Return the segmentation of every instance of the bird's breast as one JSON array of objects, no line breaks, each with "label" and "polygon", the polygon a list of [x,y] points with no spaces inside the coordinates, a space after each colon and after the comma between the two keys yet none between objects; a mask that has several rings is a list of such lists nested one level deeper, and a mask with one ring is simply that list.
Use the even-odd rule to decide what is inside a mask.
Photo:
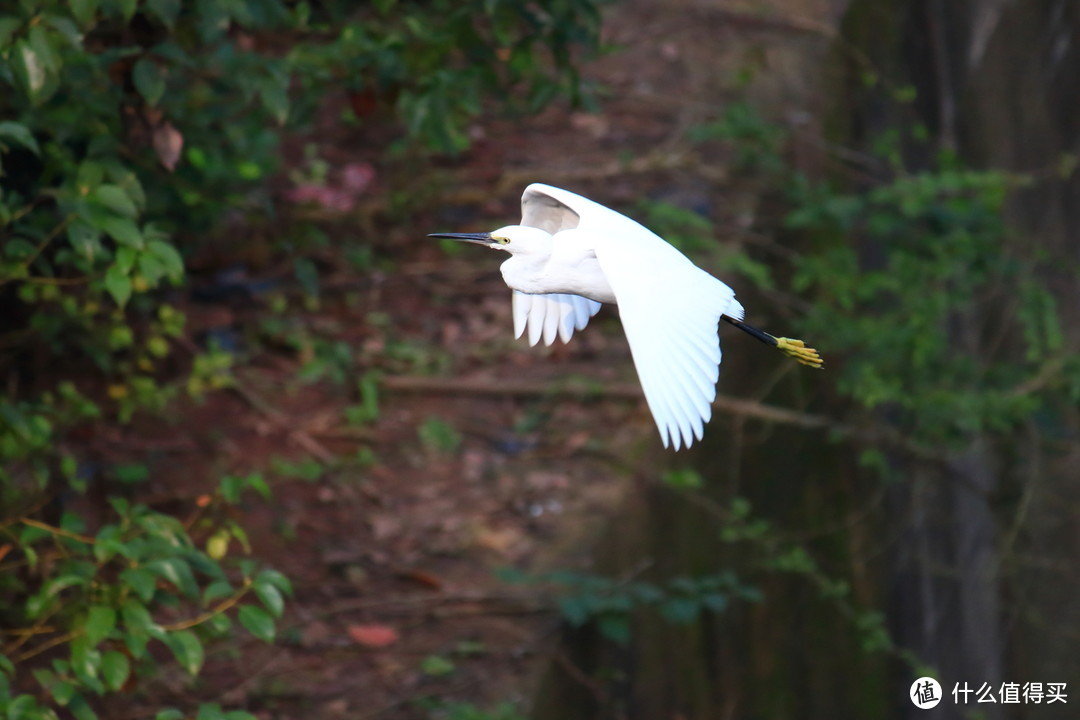
[{"label": "bird's breast", "polygon": [[502,263],[501,270],[504,280],[511,289],[530,294],[566,293],[579,295],[603,303],[616,303],[615,295],[603,272],[595,258],[579,258],[569,262],[552,257],[538,263],[522,256],[515,256]]}]

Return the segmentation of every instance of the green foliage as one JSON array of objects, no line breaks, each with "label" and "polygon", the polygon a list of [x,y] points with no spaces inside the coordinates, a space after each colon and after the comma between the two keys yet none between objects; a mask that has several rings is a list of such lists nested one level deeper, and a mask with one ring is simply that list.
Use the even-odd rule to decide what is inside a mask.
[{"label": "green foliage", "polygon": [[[389,107],[401,118],[411,138],[440,151],[460,151],[469,145],[467,123],[484,110],[483,100],[490,95],[534,113],[560,94],[581,101],[580,81],[573,64],[575,49],[595,50],[600,18],[596,0],[559,0],[538,5],[523,0],[440,2],[424,9],[390,1],[374,3],[359,13],[353,3],[298,4],[295,14],[302,31],[333,35],[331,43],[297,45],[288,56],[291,66],[304,69],[298,76],[306,88],[343,87],[352,93],[354,117]],[[315,99],[315,91],[303,95]],[[436,23],[428,15],[438,14]]]},{"label": "green foliage", "polygon": [[504,581],[556,586],[558,607],[565,621],[576,628],[593,622],[601,635],[614,643],[625,644],[631,639],[631,621],[634,613],[645,608],[653,608],[666,620],[674,624],[695,623],[704,612],[722,613],[736,600],[756,602],[761,599],[760,591],[755,587],[742,583],[731,571],[697,577],[679,577],[660,583],[619,580],[592,574],[569,571],[559,571],[533,576],[529,576],[513,571],[502,571]]},{"label": "green foliage", "polygon": [[857,606],[853,600],[851,584],[829,573],[803,544],[789,539],[768,521],[754,515],[751,505],[745,498],[735,497],[724,514],[724,522],[719,534],[721,541],[739,546],[741,556],[765,572],[798,577],[809,583],[815,590],[819,598],[831,604],[849,623],[863,651],[867,653],[889,652],[913,667],[916,662],[914,655],[895,646],[888,631],[883,613]]},{"label": "green foliage", "polygon": [[704,485],[704,481],[699,472],[692,468],[680,468],[667,471],[662,475],[662,482],[670,487],[690,489],[701,489]]},{"label": "green foliage", "polygon": [[[5,626],[16,631],[6,634],[1,656],[0,706],[8,716],[54,717],[51,706],[65,708],[80,718],[93,718],[95,698],[133,688],[159,671],[161,660],[153,648],[159,643],[192,678],[200,673],[205,659],[204,645],[231,633],[230,613],[237,608],[237,620],[259,639],[272,640],[275,619],[283,614],[284,596],[292,591],[289,581],[277,571],[257,568],[249,559],[227,557],[227,547],[216,549],[212,538],[243,532],[228,524],[216,526],[205,551],[199,549],[191,529],[177,519],[115,496],[110,501],[110,516],[89,535],[81,516],[65,512],[56,526],[24,516],[2,528],[15,559],[1,581],[6,597],[24,597],[24,602],[2,608]],[[242,487],[261,487],[256,475],[244,481],[231,479],[223,483],[219,500],[236,499]],[[41,693],[19,693],[12,686],[24,674],[33,675]],[[204,706],[199,716],[218,717],[221,709]],[[214,527],[200,527],[204,534]]]},{"label": "green foliage", "polygon": [[[821,343],[846,356],[837,387],[867,408],[888,408],[895,424],[924,442],[954,444],[980,431],[1005,431],[1029,416],[1038,403],[1037,397],[1015,390],[1061,347],[1061,329],[1052,295],[1031,281],[1033,261],[1010,242],[1003,218],[1003,199],[1018,180],[1001,172],[942,169],[901,176],[868,192],[842,193],[823,185],[794,187],[795,208],[788,217],[787,226],[819,239],[821,251],[803,259],[792,281],[797,291],[813,290],[815,299],[806,320],[807,334],[828,339]],[[1011,330],[1023,345],[1022,355],[1000,352],[1000,339]]]},{"label": "green foliage", "polygon": [[[1028,178],[992,170],[977,171],[964,168],[947,152],[928,168],[913,172],[906,167],[903,148],[926,141],[925,128],[893,129],[878,137],[866,162],[883,171],[877,180],[861,175],[857,187],[844,187],[839,180],[815,181],[791,169],[781,154],[787,139],[784,129],[762,118],[747,104],[733,103],[720,119],[697,130],[698,142],[722,142],[734,152],[744,172],[780,190],[789,210],[778,228],[763,228],[766,233],[798,238],[807,252],[796,257],[789,278],[791,289],[809,301],[799,330],[829,357],[838,390],[867,410],[886,411],[891,425],[922,445],[958,446],[979,432],[1008,432],[1051,396],[1024,390],[1033,377],[1045,377],[1048,364],[1061,362],[1063,335],[1054,296],[1036,279],[1050,261],[1012,235],[1003,216],[1009,194],[1031,182]],[[767,289],[776,287],[771,272],[752,261],[743,271]],[[1075,388],[1080,380],[1068,367],[1045,387]],[[910,101],[910,89],[903,89],[901,100]]]},{"label": "green foliage", "polygon": [[[186,244],[220,226],[224,215],[251,222],[273,215],[268,179],[278,173],[282,129],[310,121],[327,91],[347,91],[390,111],[373,118],[398,125],[414,145],[451,152],[467,145],[467,121],[482,111],[484,98],[513,98],[533,110],[561,93],[579,94],[572,49],[595,45],[598,19],[594,0],[560,0],[542,7],[522,1],[417,4],[245,0],[187,5],[175,0],[43,0],[7,4],[0,13],[0,350],[0,369],[13,393],[0,399],[0,545],[7,554],[1,580],[0,625],[20,631],[0,635],[0,716],[92,718],[101,698],[145,681],[168,656],[193,677],[202,671],[205,643],[243,629],[263,641],[273,640],[289,586],[283,577],[232,557],[234,545],[250,550],[242,527],[199,506],[191,527],[130,499],[151,469],[140,461],[91,473],[75,430],[100,422],[128,422],[141,412],[162,412],[182,393],[195,398],[235,384],[233,355],[216,346],[180,359],[172,355],[185,333],[185,317],[166,299],[185,283]],[[356,364],[349,346],[304,334],[300,350],[311,349],[305,377],[345,382]],[[269,493],[261,475],[226,477],[214,502],[234,502],[247,490]],[[52,517],[58,499],[85,492],[92,477],[99,491],[79,505],[101,504],[86,520],[71,511]],[[299,256],[293,271],[310,307],[319,301],[318,267]],[[388,357],[401,365],[429,366],[438,361],[428,349],[389,344]],[[370,422],[379,414],[373,379],[363,377],[353,421]],[[424,444],[451,452],[461,439],[431,424]],[[195,715],[202,720],[251,716],[204,704]],[[324,468],[302,464],[289,470],[320,476]],[[355,263],[370,263],[370,253],[355,251]],[[158,718],[191,717],[168,708]],[[77,367],[77,383],[59,379]],[[354,121],[369,121],[355,104]]]},{"label": "green foliage", "polygon": [[426,657],[421,661],[420,666],[421,672],[430,677],[439,677],[449,675],[455,672],[457,668],[456,664],[450,659],[442,655],[433,654]]},{"label": "green foliage", "polygon": [[457,452],[462,442],[462,437],[455,427],[444,420],[435,416],[430,416],[419,426],[417,433],[422,445],[430,452],[436,453],[451,454]]},{"label": "green foliage", "polygon": [[733,154],[732,169],[751,174],[770,174],[784,171],[787,167],[781,153],[786,134],[781,126],[765,121],[755,107],[745,102],[734,102],[727,106],[720,118],[712,122],[703,124],[692,129],[690,139],[695,142],[702,143],[719,141],[725,143]]},{"label": "green foliage", "polygon": [[346,418],[350,425],[362,425],[374,422],[379,418],[378,372],[369,371],[361,376],[357,382],[357,387],[359,398],[359,402],[346,408],[345,413]]}]

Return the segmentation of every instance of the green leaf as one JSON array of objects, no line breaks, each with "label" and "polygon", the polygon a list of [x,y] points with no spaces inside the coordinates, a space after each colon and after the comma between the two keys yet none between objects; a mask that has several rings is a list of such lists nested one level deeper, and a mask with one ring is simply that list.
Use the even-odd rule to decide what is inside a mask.
[{"label": "green leaf", "polygon": [[120,579],[133,589],[138,597],[145,602],[149,602],[152,598],[156,590],[157,580],[156,576],[145,569],[136,567],[138,568],[128,568],[120,573]]},{"label": "green leaf", "polygon": [[259,584],[268,583],[273,585],[287,595],[292,595],[292,588],[291,581],[283,574],[275,569],[262,569],[254,581]]},{"label": "green leaf", "polygon": [[43,98],[42,92],[45,86],[47,77],[45,65],[42,59],[26,40],[20,40],[15,43],[14,53],[12,59],[12,66],[26,93],[32,104],[37,105]]},{"label": "green leaf", "polygon": [[152,59],[144,57],[135,63],[132,73],[132,80],[136,89],[148,104],[152,106],[156,105],[162,97],[166,89],[166,82],[164,70]]},{"label": "green leaf", "polygon": [[113,298],[118,306],[124,307],[131,295],[132,289],[132,284],[130,279],[118,265],[112,265],[106,273],[104,280],[104,284],[105,288]]},{"label": "green leaf", "polygon": [[146,9],[155,16],[171,31],[174,26],[181,9],[181,0],[148,0],[145,4]]},{"label": "green leaf", "polygon": [[131,219],[124,217],[108,217],[101,221],[97,226],[113,238],[118,244],[141,248],[143,244],[143,237],[137,226]]},{"label": "green leaf", "polygon": [[166,242],[159,240],[150,240],[147,244],[147,252],[151,254],[159,260],[164,267],[168,276],[178,281],[183,276],[184,270],[184,265],[183,260],[180,254],[174,246]]},{"label": "green leaf", "polygon": [[266,642],[272,642],[275,636],[275,625],[271,616],[266,611],[254,606],[246,605],[240,608],[237,617],[242,626],[257,638]]},{"label": "green leaf", "polygon": [[72,15],[81,28],[88,29],[94,24],[99,3],[99,0],[69,0],[69,5]]},{"label": "green leaf", "polygon": [[232,585],[226,580],[219,580],[211,583],[204,589],[202,599],[203,603],[208,604],[218,599],[230,596],[234,591]]},{"label": "green leaf", "polygon": [[59,680],[49,687],[49,690],[57,704],[63,707],[69,705],[76,692],[76,687],[71,683]]},{"label": "green leaf", "polygon": [[134,219],[138,214],[138,209],[130,197],[121,187],[111,184],[102,184],[95,189],[92,196],[95,200],[117,214]]},{"label": "green leaf", "polygon": [[165,632],[152,618],[146,606],[134,600],[129,600],[121,607],[121,617],[130,634],[136,635],[141,634],[160,640],[164,639]]},{"label": "green leaf", "polygon": [[70,705],[71,712],[75,720],[97,720],[97,715],[82,696],[78,694]]},{"label": "green leaf", "polygon": [[202,703],[199,708],[194,720],[223,720],[223,712],[221,706],[216,703]]},{"label": "green leaf", "polygon": [[101,665],[101,675],[106,685],[110,690],[119,691],[125,684],[130,676],[131,668],[130,660],[124,653],[110,649],[103,654]]},{"label": "green leaf", "polygon": [[145,569],[168,581],[187,596],[192,597],[197,596],[199,591],[198,586],[189,564],[186,560],[178,557],[172,557],[155,560],[144,565]]},{"label": "green leaf", "polygon": [[289,116],[289,99],[287,91],[287,78],[283,81],[273,76],[263,78],[259,87],[259,93],[263,106],[279,125],[284,125]]},{"label": "green leaf", "polygon": [[193,676],[197,675],[202,666],[204,659],[204,650],[201,642],[191,630],[179,630],[168,633],[165,638],[165,642],[170,648],[179,663]]},{"label": "green leaf", "polygon": [[75,574],[68,573],[57,577],[47,583],[43,588],[44,594],[50,597],[54,597],[65,589],[79,585],[85,585],[89,582],[88,578]]},{"label": "green leaf", "polygon": [[40,149],[37,142],[29,128],[20,123],[9,121],[0,122],[0,138],[6,138],[30,150],[36,155],[40,155]]},{"label": "green leaf", "polygon": [[92,648],[108,637],[115,627],[117,618],[115,609],[111,607],[102,605],[94,605],[89,608],[87,615],[85,627],[85,637]]},{"label": "green leaf", "polygon": [[622,615],[605,615],[598,619],[598,628],[602,636],[618,644],[623,645],[628,643],[631,636],[631,632],[628,618]]},{"label": "green leaf", "polygon": [[119,13],[125,23],[130,21],[133,17],[138,4],[138,0],[106,0],[106,6],[114,12]]},{"label": "green leaf", "polygon": [[677,468],[665,472],[662,476],[662,481],[671,487],[691,489],[699,489],[703,487],[704,482],[700,474],[692,468]]},{"label": "green leaf", "polygon": [[22,18],[13,16],[0,17],[0,52],[5,51],[10,43],[13,36],[23,24]]},{"label": "green leaf", "polygon": [[422,660],[420,666],[421,671],[425,674],[432,677],[439,677],[448,675],[452,673],[456,670],[456,666],[454,662],[444,656],[438,655],[429,655]]},{"label": "green leaf", "polygon": [[45,25],[38,23],[31,23],[28,35],[29,43],[46,73],[57,73],[61,66],[61,62],[54,46],[55,35],[49,32]]},{"label": "green leaf", "polygon": [[73,672],[83,681],[97,678],[102,658],[101,653],[90,645],[86,637],[82,635],[71,642],[71,650],[70,661]]},{"label": "green leaf", "polygon": [[155,716],[155,720],[183,720],[185,714],[180,710],[173,708],[167,708],[158,712]]},{"label": "green leaf", "polygon": [[284,600],[280,591],[272,584],[264,582],[262,583],[256,581],[253,587],[255,593],[268,611],[275,617],[281,617],[284,610]]}]

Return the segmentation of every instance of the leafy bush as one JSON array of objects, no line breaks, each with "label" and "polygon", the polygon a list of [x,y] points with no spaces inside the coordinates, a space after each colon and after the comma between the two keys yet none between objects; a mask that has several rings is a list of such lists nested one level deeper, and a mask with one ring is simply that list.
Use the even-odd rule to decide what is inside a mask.
[{"label": "leafy bush", "polygon": [[761,599],[760,591],[755,587],[745,584],[731,572],[726,571],[700,577],[678,577],[659,583],[631,580],[620,580],[593,574],[570,571],[557,571],[529,577],[512,569],[501,571],[501,577],[508,582],[552,585],[557,587],[557,603],[564,620],[575,628],[594,623],[604,638],[623,645],[631,639],[631,615],[644,608],[655,608],[666,621],[675,624],[689,624],[697,621],[704,612],[724,613],[733,600],[755,602]]},{"label": "leafy bush", "polygon": [[[5,626],[14,630],[5,637],[4,653],[0,657],[0,704],[8,717],[56,717],[52,709],[40,702],[37,693],[18,692],[19,670],[33,666],[32,675],[54,705],[68,709],[77,718],[95,717],[90,698],[137,687],[140,681],[157,673],[159,661],[151,654],[151,643],[162,643],[190,676],[198,675],[204,662],[204,643],[229,635],[233,623],[228,613],[235,608],[238,622],[257,638],[269,642],[275,637],[275,620],[284,611],[284,595],[291,591],[289,581],[275,570],[257,570],[252,560],[228,561],[228,547],[233,538],[247,545],[243,531],[233,523],[211,524],[202,550],[197,547],[187,526],[176,519],[114,496],[111,500],[111,518],[89,535],[82,517],[66,511],[56,527],[25,516],[6,530],[14,538],[23,557],[3,579],[4,596],[25,596],[23,603],[4,609]],[[247,482],[233,478],[223,483],[217,500],[236,499]],[[204,707],[199,716],[222,716],[211,707]],[[55,648],[66,646],[66,652],[56,653]]]},{"label": "leafy bush", "polygon": [[[97,700],[155,672],[146,647],[160,641],[192,675],[202,667],[202,642],[229,634],[232,615],[258,638],[271,639],[287,580],[250,562],[233,563],[227,551],[230,539],[242,541],[242,528],[224,522],[190,527],[127,498],[121,471],[91,472],[73,429],[102,421],[128,422],[139,411],[159,411],[183,391],[195,397],[230,384],[231,356],[211,350],[181,364],[171,354],[184,332],[184,315],[167,301],[184,282],[186,244],[219,225],[227,211],[235,218],[272,216],[268,179],[277,172],[280,135],[287,124],[310,120],[326,91],[370,92],[419,146],[458,151],[467,144],[466,122],[482,110],[483,97],[524,97],[531,109],[576,86],[571,47],[596,42],[597,16],[594,0],[562,0],[539,7],[523,1],[422,4],[287,3],[282,0],[182,3],[178,0],[22,0],[0,13],[0,318],[0,366],[11,393],[0,400],[0,617],[7,632],[0,639],[0,712],[19,717],[55,717],[59,706],[80,718],[93,717]],[[91,521],[62,501],[86,490],[91,477],[107,499]],[[223,503],[236,495],[237,479],[226,479],[216,498]],[[204,705],[199,717],[230,716],[217,705]]]},{"label": "leafy bush", "polygon": [[[749,171],[760,175],[782,194],[787,210],[782,226],[765,230],[795,238],[813,251],[799,255],[786,279],[794,290],[808,300],[802,329],[833,362],[839,391],[867,410],[883,410],[888,423],[918,444],[957,447],[981,432],[1005,432],[1027,419],[1036,408],[1055,403],[1064,389],[1074,403],[1080,396],[1080,365],[1062,356],[1063,336],[1054,295],[1036,280],[1051,260],[1014,236],[1005,221],[1005,205],[1011,193],[1033,181],[1029,177],[992,170],[970,170],[944,152],[927,169],[912,171],[903,165],[899,145],[925,141],[926,130],[915,125],[903,139],[898,131],[885,132],[866,161],[879,172],[873,180],[862,174],[857,188],[845,189],[843,181],[814,181],[788,167],[782,159],[784,132],[740,103],[700,135],[703,141],[719,139],[737,148]],[[761,284],[770,289],[778,284],[767,268],[766,273]]]},{"label": "leafy bush", "polygon": [[557,0],[540,4],[516,0],[493,2],[487,0],[437,1],[424,8],[380,0],[359,14],[351,2],[321,4],[318,15],[302,3],[297,10],[298,24],[305,30],[334,36],[332,42],[301,44],[290,53],[290,62],[300,71],[299,79],[310,91],[335,86],[349,91],[353,113],[361,118],[381,107],[392,107],[408,130],[410,138],[440,151],[459,151],[468,146],[467,122],[484,110],[483,98],[493,96],[502,104],[533,113],[561,94],[582,102],[581,86],[574,62],[574,48],[594,48],[600,20],[596,0]]}]

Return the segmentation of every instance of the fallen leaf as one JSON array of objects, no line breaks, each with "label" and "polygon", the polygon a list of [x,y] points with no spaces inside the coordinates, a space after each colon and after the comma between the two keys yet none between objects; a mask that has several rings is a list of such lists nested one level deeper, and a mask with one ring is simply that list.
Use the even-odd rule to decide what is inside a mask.
[{"label": "fallen leaf", "polygon": [[401,577],[412,581],[423,586],[433,590],[440,590],[444,587],[441,580],[433,574],[420,570],[405,570],[400,573]]},{"label": "fallen leaf", "polygon": [[164,122],[154,127],[152,138],[152,144],[160,162],[169,172],[173,171],[180,158],[184,142],[182,134],[168,122]]},{"label": "fallen leaf", "polygon": [[399,635],[396,630],[388,626],[376,624],[368,625],[348,625],[347,633],[351,639],[361,646],[369,648],[382,648],[396,643],[399,639]]}]

